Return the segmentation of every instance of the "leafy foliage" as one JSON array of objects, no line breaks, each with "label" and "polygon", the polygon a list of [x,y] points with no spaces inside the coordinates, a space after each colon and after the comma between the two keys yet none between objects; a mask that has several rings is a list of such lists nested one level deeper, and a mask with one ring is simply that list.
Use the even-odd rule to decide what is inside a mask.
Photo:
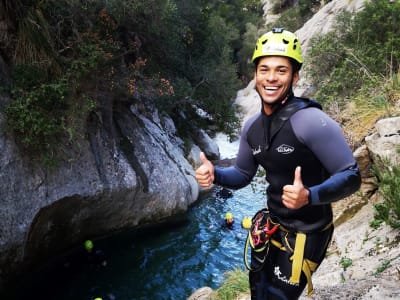
[{"label": "leafy foliage", "polygon": [[216,300],[229,299],[238,299],[238,296],[243,293],[248,294],[249,292],[248,276],[247,272],[237,268],[235,270],[227,272],[225,276],[224,284],[212,295],[212,299]]},{"label": "leafy foliage", "polygon": [[[9,47],[16,55],[7,53],[12,65],[13,80],[10,90],[13,100],[6,110],[9,125],[28,152],[53,154],[53,147],[67,143],[66,137],[83,133],[85,120],[93,109],[112,109],[113,101],[108,102],[109,108],[101,99],[105,97],[135,102],[152,99],[159,109],[179,120],[184,114],[191,123],[203,125],[204,120],[196,115],[196,109],[201,108],[210,115],[206,125],[233,134],[238,125],[232,99],[242,83],[239,79],[246,66],[248,57],[244,58],[238,55],[243,46],[242,38],[246,31],[246,24],[250,22],[256,23],[262,20],[262,9],[260,1],[250,0],[221,1],[205,0],[200,1],[188,0],[129,0],[119,1],[83,0],[18,0],[6,2],[5,6],[11,23],[10,28],[15,28],[14,37],[7,40],[16,42]],[[81,118],[79,128],[66,120]],[[86,107],[84,113],[78,113],[77,106]]]},{"label": "leafy foliage", "polygon": [[399,69],[400,27],[400,3],[396,1],[367,1],[363,10],[353,16],[348,12],[344,12],[337,16],[335,29],[328,34],[315,36],[312,40],[306,68],[306,72],[314,86],[316,92],[314,96],[322,102],[327,104],[338,101],[341,105],[346,104],[347,99],[354,96],[362,87],[368,86],[372,88],[380,86],[383,78],[393,75]]},{"label": "leafy foliage", "polygon": [[343,268],[345,272],[347,268],[351,266],[353,262],[351,258],[346,257],[342,257],[340,261],[340,264]]},{"label": "leafy foliage", "polygon": [[378,188],[384,199],[384,202],[375,205],[375,210],[374,221],[371,225],[376,224],[374,225],[384,222],[394,228],[400,228],[400,166],[393,166],[387,161],[380,161],[379,166],[375,164],[374,172],[378,180],[377,181]]}]

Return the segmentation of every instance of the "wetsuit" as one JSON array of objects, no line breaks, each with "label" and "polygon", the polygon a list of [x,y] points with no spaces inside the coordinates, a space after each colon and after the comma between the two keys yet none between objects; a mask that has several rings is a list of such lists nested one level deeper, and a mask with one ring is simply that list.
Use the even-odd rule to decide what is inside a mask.
[{"label": "wetsuit", "polygon": [[[279,230],[273,237],[282,243],[285,238],[294,246],[294,241],[298,232],[308,234],[303,256],[319,264],[323,259],[333,231],[332,216],[331,203],[352,194],[360,188],[361,179],[356,162],[339,125],[321,110],[319,104],[314,101],[296,97],[292,95],[285,104],[268,116],[262,111],[247,121],[242,131],[238,155],[234,166],[227,168],[215,168],[215,183],[233,189],[241,188],[249,184],[255,175],[260,165],[266,170],[267,190],[267,204],[273,221],[280,224],[285,231]],[[268,299],[297,299],[308,282],[302,273],[300,283],[293,284],[289,281],[291,270],[290,254],[271,246],[266,263],[261,271],[254,273],[250,272],[250,285],[253,299],[261,300]],[[301,166],[301,176],[303,183],[309,190],[309,204],[299,209],[289,209],[284,206],[281,199],[283,186],[293,183],[296,166]]]},{"label": "wetsuit", "polygon": [[233,221],[229,223],[228,223],[226,219],[224,219],[221,223],[221,227],[226,229],[233,230],[234,228],[234,221]]}]

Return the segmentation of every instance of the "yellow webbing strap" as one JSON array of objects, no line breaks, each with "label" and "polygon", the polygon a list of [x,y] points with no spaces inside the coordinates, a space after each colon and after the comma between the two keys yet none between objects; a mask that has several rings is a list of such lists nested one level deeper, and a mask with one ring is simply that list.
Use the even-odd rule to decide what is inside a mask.
[{"label": "yellow webbing strap", "polygon": [[279,242],[274,239],[270,239],[270,241],[274,246],[283,251],[286,251],[286,248]]},{"label": "yellow webbing strap", "polygon": [[291,277],[289,281],[292,283],[296,284],[300,283],[300,278],[303,265],[303,261],[304,251],[306,239],[306,234],[302,233],[297,233],[295,242],[294,253],[291,259],[292,259],[292,272]]},{"label": "yellow webbing strap", "polygon": [[307,279],[307,287],[308,285],[307,295],[310,296],[312,295],[314,291],[311,276],[312,276],[312,272],[314,272],[318,266],[318,264],[308,259],[304,259],[302,269]]},{"label": "yellow webbing strap", "polygon": [[[312,295],[314,291],[312,281],[312,273],[318,268],[318,264],[308,259],[304,259],[304,251],[306,239],[306,234],[302,233],[297,233],[296,236],[294,251],[290,246],[288,241],[285,236],[285,241],[288,248],[276,240],[272,239],[270,241],[274,246],[283,251],[292,251],[294,252],[290,259],[292,262],[292,272],[290,282],[295,284],[300,282],[301,271],[303,271],[306,277],[308,289],[307,290],[307,295],[310,296]],[[328,229],[333,225],[330,223],[321,230],[323,231]],[[290,232],[285,230],[280,227],[282,231]]]}]

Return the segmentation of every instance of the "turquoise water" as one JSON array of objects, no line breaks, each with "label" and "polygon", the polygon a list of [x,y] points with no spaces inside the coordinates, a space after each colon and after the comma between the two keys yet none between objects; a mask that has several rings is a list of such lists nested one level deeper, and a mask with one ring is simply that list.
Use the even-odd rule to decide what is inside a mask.
[{"label": "turquoise water", "polygon": [[[215,196],[215,190],[206,195],[194,205],[180,221],[172,225],[138,231],[125,232],[100,240],[94,241],[95,247],[104,251],[107,261],[107,266],[88,263],[83,248],[76,249],[47,268],[35,274],[29,274],[19,283],[17,299],[66,300],[91,300],[97,297],[107,300],[169,299],[174,300],[186,299],[193,291],[204,286],[208,286],[214,289],[218,288],[223,281],[225,272],[238,268],[244,269],[243,254],[246,232],[240,225],[243,216],[253,216],[255,212],[262,208],[265,201],[265,197],[258,187],[256,194],[249,185],[243,189],[233,192],[233,197],[225,200]],[[238,145],[228,144],[224,138],[220,136],[218,141],[220,148],[229,151],[221,154],[222,158],[231,158]],[[230,230],[220,227],[227,211],[232,212],[235,218],[234,230]]]},{"label": "turquoise water", "polygon": [[[179,223],[161,228],[122,233],[94,242],[96,247],[103,250],[107,258],[107,266],[89,264],[85,259],[79,260],[79,251],[58,261],[49,268],[33,276],[29,276],[21,283],[19,299],[90,300],[101,296],[103,300],[152,299],[185,299],[195,290],[204,286],[218,288],[224,277],[224,273],[235,268],[243,268],[243,254],[246,232],[240,225],[241,218],[252,215],[263,206],[264,200],[262,193],[254,194],[250,186],[241,190],[233,192],[233,197],[226,200],[218,198],[212,193],[194,205]],[[235,215],[235,225],[233,230],[222,228],[221,224],[227,210]]]}]

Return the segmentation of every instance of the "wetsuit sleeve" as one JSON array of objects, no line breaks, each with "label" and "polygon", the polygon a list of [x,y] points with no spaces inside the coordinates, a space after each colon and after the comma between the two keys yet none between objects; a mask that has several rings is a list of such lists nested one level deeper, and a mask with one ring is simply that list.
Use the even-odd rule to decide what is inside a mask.
[{"label": "wetsuit sleeve", "polygon": [[214,183],[228,188],[235,189],[239,189],[244,187],[250,183],[256,173],[258,166],[253,157],[251,148],[247,141],[247,131],[254,119],[252,117],[245,125],[243,129],[241,134],[238,153],[235,165],[230,167],[215,167],[215,178]]},{"label": "wetsuit sleeve", "polygon": [[348,196],[352,194],[358,190],[360,186],[361,182],[361,178],[359,170],[357,164],[345,170],[339,172],[333,175],[321,184],[309,188],[310,192],[309,200],[312,205],[325,204],[329,202],[333,202],[339,200]]},{"label": "wetsuit sleeve", "polygon": [[293,129],[298,139],[306,145],[320,161],[331,176],[319,185],[308,187],[310,194],[309,199],[311,205],[325,204],[339,200],[350,195],[358,190],[361,184],[361,178],[360,173],[352,152],[348,144],[338,123],[332,119],[322,111],[316,108],[310,108],[301,110],[294,114],[290,120]]}]

